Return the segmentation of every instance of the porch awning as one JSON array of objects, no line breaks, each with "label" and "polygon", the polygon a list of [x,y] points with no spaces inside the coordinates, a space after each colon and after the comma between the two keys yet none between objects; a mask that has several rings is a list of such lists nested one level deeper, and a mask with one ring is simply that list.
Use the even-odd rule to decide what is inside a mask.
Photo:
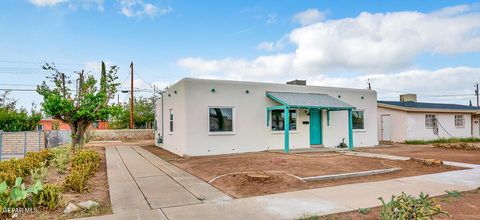
[{"label": "porch awning", "polygon": [[307,93],[285,92],[267,92],[267,97],[271,98],[271,99],[276,101],[285,106],[293,108],[315,108],[331,110],[345,110],[354,109],[355,107],[349,104],[331,96],[326,94],[314,93]]}]

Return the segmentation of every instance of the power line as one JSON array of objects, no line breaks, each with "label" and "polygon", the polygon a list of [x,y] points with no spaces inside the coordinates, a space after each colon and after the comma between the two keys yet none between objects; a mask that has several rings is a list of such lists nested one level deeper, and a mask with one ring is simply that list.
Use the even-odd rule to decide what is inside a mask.
[{"label": "power line", "polygon": [[[20,61],[4,60],[0,60],[0,63],[9,63],[26,64],[42,64],[42,65],[49,62],[47,62],[29,61]],[[62,62],[58,63],[56,62],[52,62],[56,65],[79,65],[83,66],[86,64],[74,63]]]}]

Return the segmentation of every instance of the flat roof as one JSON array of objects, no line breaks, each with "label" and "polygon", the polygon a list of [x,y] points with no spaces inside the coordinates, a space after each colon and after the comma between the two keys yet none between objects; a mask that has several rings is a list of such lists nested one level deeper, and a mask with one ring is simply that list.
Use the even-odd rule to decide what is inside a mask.
[{"label": "flat roof", "polygon": [[378,106],[390,108],[407,111],[419,111],[417,110],[426,111],[432,111],[449,112],[447,111],[456,112],[479,112],[480,108],[473,106],[453,104],[437,103],[415,102],[410,102],[390,101],[378,101]]}]

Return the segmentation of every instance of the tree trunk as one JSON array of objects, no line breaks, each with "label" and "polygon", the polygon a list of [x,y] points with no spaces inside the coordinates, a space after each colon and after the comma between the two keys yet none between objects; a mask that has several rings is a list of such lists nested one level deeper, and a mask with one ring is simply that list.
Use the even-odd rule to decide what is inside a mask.
[{"label": "tree trunk", "polygon": [[86,131],[90,124],[83,122],[79,121],[81,122],[75,122],[70,125],[72,134],[72,149],[74,149],[74,150],[83,148],[83,147],[85,143],[85,135]]}]

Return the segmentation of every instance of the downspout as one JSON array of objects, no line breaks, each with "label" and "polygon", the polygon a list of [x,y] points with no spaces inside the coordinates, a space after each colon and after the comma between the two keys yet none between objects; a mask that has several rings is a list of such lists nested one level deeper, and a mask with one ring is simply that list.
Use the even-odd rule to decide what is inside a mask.
[{"label": "downspout", "polygon": [[284,152],[287,153],[289,152],[289,126],[290,128],[289,121],[289,108],[290,107],[286,106],[284,108]]},{"label": "downspout", "polygon": [[162,91],[161,94],[161,115],[162,113],[161,122],[161,127],[162,131],[161,129],[162,145],[164,142],[164,91]]},{"label": "downspout", "polygon": [[348,124],[349,138],[349,142],[348,146],[349,150],[353,150],[353,120],[352,109],[348,109]]}]

